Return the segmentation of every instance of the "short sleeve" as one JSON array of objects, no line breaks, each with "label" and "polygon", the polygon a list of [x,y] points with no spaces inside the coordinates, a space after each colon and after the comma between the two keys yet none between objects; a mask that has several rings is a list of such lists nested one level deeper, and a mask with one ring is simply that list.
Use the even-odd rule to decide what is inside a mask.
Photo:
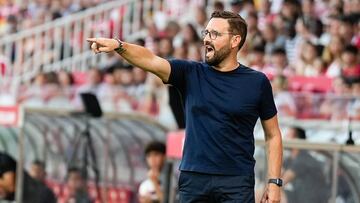
[{"label": "short sleeve", "polygon": [[168,82],[166,83],[169,84],[170,84],[181,90],[186,88],[185,87],[186,83],[187,75],[192,65],[190,61],[173,59],[169,61],[171,68],[171,70]]},{"label": "short sleeve", "polygon": [[261,119],[262,120],[266,120],[271,118],[277,114],[277,110],[274,101],[272,89],[270,82],[266,76],[264,74],[261,89],[260,108],[259,115]]}]

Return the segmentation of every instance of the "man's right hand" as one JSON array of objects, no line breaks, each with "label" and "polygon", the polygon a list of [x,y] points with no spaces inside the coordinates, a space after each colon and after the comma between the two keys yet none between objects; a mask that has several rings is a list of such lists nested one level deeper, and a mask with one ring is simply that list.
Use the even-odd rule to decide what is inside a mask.
[{"label": "man's right hand", "polygon": [[108,52],[114,51],[114,49],[118,48],[119,44],[119,43],[117,40],[108,38],[87,38],[87,41],[91,43],[91,48],[95,53]]},{"label": "man's right hand", "polygon": [[[129,43],[123,42],[122,52],[119,50],[122,57],[124,59],[131,64],[140,68],[146,71],[152,72],[160,78],[165,82],[167,82],[169,78],[171,69],[170,64],[167,60],[155,55],[149,50],[144,47]],[[107,52],[111,52],[120,47],[119,40],[107,38],[88,38],[87,41],[91,43],[91,49],[96,53]]]}]

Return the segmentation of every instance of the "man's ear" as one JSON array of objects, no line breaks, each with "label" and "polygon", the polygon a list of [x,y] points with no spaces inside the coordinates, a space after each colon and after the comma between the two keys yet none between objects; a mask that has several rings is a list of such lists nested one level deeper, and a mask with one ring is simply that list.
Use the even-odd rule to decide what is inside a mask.
[{"label": "man's ear", "polygon": [[237,48],[239,45],[241,41],[241,36],[239,35],[234,35],[232,38],[232,43],[231,48]]}]

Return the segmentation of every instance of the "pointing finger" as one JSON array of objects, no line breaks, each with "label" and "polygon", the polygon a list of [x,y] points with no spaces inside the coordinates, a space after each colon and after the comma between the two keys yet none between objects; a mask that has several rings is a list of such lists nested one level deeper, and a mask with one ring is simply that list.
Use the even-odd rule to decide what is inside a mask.
[{"label": "pointing finger", "polygon": [[96,42],[96,38],[87,38],[86,41],[91,42]]}]

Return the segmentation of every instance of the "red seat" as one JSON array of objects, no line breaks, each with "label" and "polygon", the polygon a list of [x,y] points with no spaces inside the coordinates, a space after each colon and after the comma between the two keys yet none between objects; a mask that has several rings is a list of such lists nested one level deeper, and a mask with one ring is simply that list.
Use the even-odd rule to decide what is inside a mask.
[{"label": "red seat", "polygon": [[109,188],[107,193],[108,203],[127,203],[131,201],[132,193],[133,192],[129,189],[127,188],[120,188],[112,187],[110,188]]},{"label": "red seat", "polygon": [[[100,189],[103,198],[107,199],[107,203],[127,203],[131,202],[132,196],[133,193],[131,189],[127,187],[109,187],[105,188],[103,185]],[[67,186],[62,184],[55,181],[47,180],[47,184],[54,192],[58,199],[58,202],[61,203],[65,202],[65,201],[69,195],[69,190]],[[87,185],[88,192],[90,196],[95,202],[95,203],[99,203],[101,202],[99,197],[97,191],[95,184],[93,182],[89,182]],[[102,192],[106,191],[106,193]]]},{"label": "red seat", "polygon": [[75,85],[79,86],[86,83],[87,75],[87,73],[85,72],[73,72],[72,74],[73,76]]},{"label": "red seat", "polygon": [[297,91],[316,92],[330,92],[332,89],[332,79],[328,77],[324,76],[313,77],[297,76],[292,76],[288,78],[289,90],[292,91]]},{"label": "red seat", "polygon": [[57,197],[60,197],[62,194],[63,189],[63,185],[60,183],[54,181],[48,180],[47,179],[46,184],[54,193]]}]

